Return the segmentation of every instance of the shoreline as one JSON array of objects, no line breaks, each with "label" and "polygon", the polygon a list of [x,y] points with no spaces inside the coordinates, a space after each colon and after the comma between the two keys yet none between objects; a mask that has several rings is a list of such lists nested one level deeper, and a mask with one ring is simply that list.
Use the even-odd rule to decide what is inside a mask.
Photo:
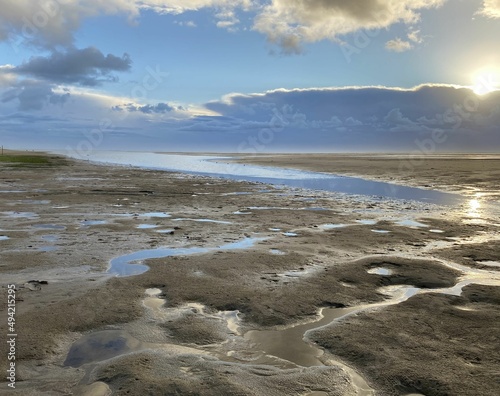
[{"label": "shoreline", "polygon": [[[282,329],[317,318],[318,309],[384,302],[380,287],[414,284],[432,290],[455,285],[461,273],[442,264],[448,260],[480,273],[500,273],[487,263],[499,261],[500,242],[494,239],[499,227],[479,211],[474,216],[456,208],[449,210],[385,201],[368,203],[353,197],[309,191],[280,190],[260,184],[185,175],[175,172],[97,165],[83,161],[68,160],[49,166],[12,167],[0,163],[0,191],[20,191],[0,194],[0,235],[9,238],[0,242],[3,302],[4,282],[18,284],[18,327],[21,335],[18,341],[18,394],[30,391],[52,391],[83,392],[91,387],[120,394],[120,388],[135,393],[147,382],[153,395],[172,390],[211,392],[201,380],[205,375],[215,375],[213,386],[224,394],[255,394],[245,390],[254,387],[256,394],[265,394],[265,389],[284,395],[291,389],[301,395],[319,389],[336,394],[355,394],[346,373],[334,365],[287,369],[271,364],[263,368],[251,364],[260,354],[237,334],[225,315],[236,312],[238,331]],[[354,316],[312,334],[310,338],[325,349],[325,362],[335,355],[362,374],[369,384],[384,395],[399,394],[402,390],[391,387],[391,381],[404,376],[420,381],[405,384],[405,393],[440,391],[443,383],[452,392],[461,386],[460,374],[485,394],[498,390],[491,381],[479,389],[477,380],[468,376],[468,366],[453,362],[453,375],[443,367],[447,353],[457,353],[445,338],[431,346],[438,352],[430,375],[424,347],[416,347],[411,364],[395,355],[387,356],[375,349],[382,344],[389,350],[403,351],[407,347],[389,325],[394,322],[418,314],[435,329],[444,329],[432,307],[446,316],[456,305],[473,311],[464,310],[450,322],[456,330],[473,322],[495,332],[500,312],[496,296],[498,286],[466,285],[463,296],[457,298],[429,292],[382,311]],[[195,255],[167,256],[147,260],[148,271],[137,276],[111,277],[105,273],[111,260],[129,253],[166,247],[173,249],[217,247],[249,237],[266,238],[245,250],[216,250]],[[464,352],[472,355],[480,347],[482,363],[476,367],[478,374],[490,372],[499,353],[498,346],[484,338],[480,327],[464,336]],[[71,360],[85,362],[79,367],[63,366],[75,341],[86,347]],[[118,342],[118,355],[108,361],[97,358],[112,352],[103,348],[107,341]],[[427,337],[406,328],[410,342],[427,342]],[[148,300],[149,289],[159,289],[161,302]],[[367,272],[380,267],[391,268],[390,276]],[[390,375],[382,377],[371,367],[387,370]],[[138,345],[156,345],[154,354]],[[354,338],[349,336],[350,325],[359,329]],[[258,370],[272,374],[266,381]],[[95,350],[84,337],[93,337]],[[331,344],[340,335],[343,343]],[[48,284],[29,284],[35,279]],[[284,380],[290,388],[280,388]],[[370,328],[376,322],[378,331]]]}]

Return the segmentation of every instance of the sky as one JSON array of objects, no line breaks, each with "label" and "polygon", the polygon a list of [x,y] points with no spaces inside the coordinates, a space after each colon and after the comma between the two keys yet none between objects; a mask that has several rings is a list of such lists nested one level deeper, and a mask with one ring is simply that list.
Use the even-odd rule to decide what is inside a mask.
[{"label": "sky", "polygon": [[427,154],[447,151],[496,152],[500,151],[500,0],[108,0],[0,0],[0,145],[24,149],[59,149],[85,156],[95,150],[133,150],[234,152],[247,154],[288,151],[332,152],[359,151],[401,151]]}]

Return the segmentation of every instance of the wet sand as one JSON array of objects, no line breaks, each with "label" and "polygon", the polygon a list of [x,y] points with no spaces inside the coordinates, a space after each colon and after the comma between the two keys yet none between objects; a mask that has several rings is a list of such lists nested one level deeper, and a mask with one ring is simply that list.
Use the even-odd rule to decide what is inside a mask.
[{"label": "wet sand", "polygon": [[[357,372],[370,387],[366,394],[493,395],[499,392],[498,370],[500,329],[493,323],[500,323],[498,286],[468,284],[460,297],[441,293],[468,277],[500,284],[500,267],[491,264],[500,261],[498,245],[498,219],[475,205],[449,208],[406,202],[358,199],[340,194],[277,189],[265,185],[205,178],[158,171],[94,165],[84,162],[54,160],[50,165],[16,166],[0,163],[0,232],[0,267],[2,283],[0,316],[6,318],[7,284],[16,284],[17,390],[5,394],[128,394],[285,395],[347,395],[364,394],[351,379]],[[320,310],[353,309],[356,313],[318,329],[308,325],[307,342],[316,342],[311,357],[322,351],[315,361],[286,358],[286,343],[300,339],[300,332],[289,337],[286,329],[317,321]],[[157,257],[129,266],[144,265],[145,272],[127,277],[107,274],[111,260],[139,251],[161,248],[176,249],[182,253]],[[495,167],[482,176],[476,167],[466,176],[467,164],[459,164],[456,179],[435,178],[445,190],[456,191],[470,185],[478,192],[494,190]],[[266,347],[250,336],[262,331],[283,332],[284,343],[274,358],[265,357]],[[424,291],[398,304],[383,306],[393,300],[386,291],[408,286]],[[345,173],[355,174],[363,168],[374,170],[364,159],[344,161]],[[411,184],[425,184],[431,174],[423,168],[415,168]],[[318,171],[317,156],[311,156],[299,166]],[[226,246],[252,238],[254,244],[236,251]],[[6,369],[6,344],[0,346],[2,370]],[[379,165],[379,178],[389,168]],[[8,334],[3,319],[0,334]]]},{"label": "wet sand", "polygon": [[293,168],[351,176],[360,176],[368,179],[399,183],[410,186],[457,192],[468,194],[482,193],[486,197],[498,201],[500,197],[498,189],[498,180],[500,180],[500,156],[491,154],[435,154],[431,155],[413,154],[312,154],[280,154],[268,155],[263,154],[237,158],[238,163],[249,163],[267,166]]}]

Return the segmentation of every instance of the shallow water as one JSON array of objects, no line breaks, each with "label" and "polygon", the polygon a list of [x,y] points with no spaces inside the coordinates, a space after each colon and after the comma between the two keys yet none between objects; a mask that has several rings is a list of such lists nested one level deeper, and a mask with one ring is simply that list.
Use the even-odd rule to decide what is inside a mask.
[{"label": "shallow water", "polygon": [[87,363],[101,361],[127,353],[138,347],[141,343],[124,331],[120,330],[106,330],[91,333],[83,337],[73,344],[64,362],[64,366],[79,367]]},{"label": "shallow water", "polygon": [[242,240],[212,248],[193,247],[189,248],[162,248],[142,250],[128,254],[115,258],[110,261],[110,266],[107,272],[110,274],[122,277],[128,276],[139,275],[149,270],[148,266],[142,263],[145,260],[149,259],[188,255],[204,253],[216,250],[232,250],[247,249],[251,247],[257,242],[264,238],[246,238]]},{"label": "shallow water", "polygon": [[317,227],[323,230],[329,230],[343,228],[347,227],[347,225],[345,224],[324,224]]},{"label": "shallow water", "polygon": [[33,225],[32,227],[40,229],[61,230],[65,230],[66,228],[65,226],[53,224],[35,224],[37,225]]},{"label": "shallow water", "polygon": [[205,223],[224,224],[232,224],[232,222],[226,221],[217,220],[207,219],[201,219],[183,218],[177,218],[172,220],[173,221],[185,221],[200,222]]},{"label": "shallow water", "polygon": [[407,220],[402,220],[395,222],[396,225],[409,227],[416,228],[425,228],[429,226],[425,224],[414,220],[405,219]]},{"label": "shallow water", "polygon": [[148,213],[141,214],[138,216],[142,217],[157,218],[168,218],[172,216],[168,213],[162,212],[150,212]]},{"label": "shallow water", "polygon": [[374,220],[356,220],[356,222],[364,225],[373,225],[377,224],[378,221]]},{"label": "shallow water", "polygon": [[98,225],[103,225],[109,223],[105,220],[85,220],[80,222],[80,226],[82,227],[86,227]]},{"label": "shallow water", "polygon": [[391,275],[392,274],[392,270],[385,268],[373,268],[366,271],[370,274],[375,274],[385,276]]},{"label": "shallow water", "polygon": [[373,181],[352,177],[338,176],[331,174],[316,172],[310,172],[292,169],[266,167],[223,162],[225,158],[206,156],[174,155],[145,152],[101,152],[95,151],[86,159],[97,162],[126,165],[152,169],[166,170],[198,175],[262,183],[308,189],[395,199],[410,200],[436,204],[455,205],[466,202],[465,198],[460,195],[393,184]]},{"label": "shallow water", "polygon": [[375,233],[383,234],[387,234],[391,233],[391,231],[385,230],[375,229],[370,230]]},{"label": "shallow water", "polygon": [[138,229],[154,229],[159,227],[159,225],[147,224],[141,224],[135,227]]},{"label": "shallow water", "polygon": [[2,214],[8,217],[13,218],[18,218],[35,219],[39,217],[39,215],[33,212],[22,212],[12,211],[8,211],[6,212],[2,212]]}]

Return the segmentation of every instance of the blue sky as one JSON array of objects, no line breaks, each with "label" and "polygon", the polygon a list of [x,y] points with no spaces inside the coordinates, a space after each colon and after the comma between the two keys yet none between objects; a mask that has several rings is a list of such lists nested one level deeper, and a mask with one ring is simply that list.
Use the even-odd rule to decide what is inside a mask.
[{"label": "blue sky", "polygon": [[[97,0],[0,0],[0,139],[6,145],[21,148],[144,149],[262,152],[269,151],[420,150],[418,142],[430,139],[438,150],[497,150],[500,146],[500,0],[288,0],[255,1],[251,0],[110,0],[104,3]],[[435,131],[446,133],[446,140],[435,145]]]}]

